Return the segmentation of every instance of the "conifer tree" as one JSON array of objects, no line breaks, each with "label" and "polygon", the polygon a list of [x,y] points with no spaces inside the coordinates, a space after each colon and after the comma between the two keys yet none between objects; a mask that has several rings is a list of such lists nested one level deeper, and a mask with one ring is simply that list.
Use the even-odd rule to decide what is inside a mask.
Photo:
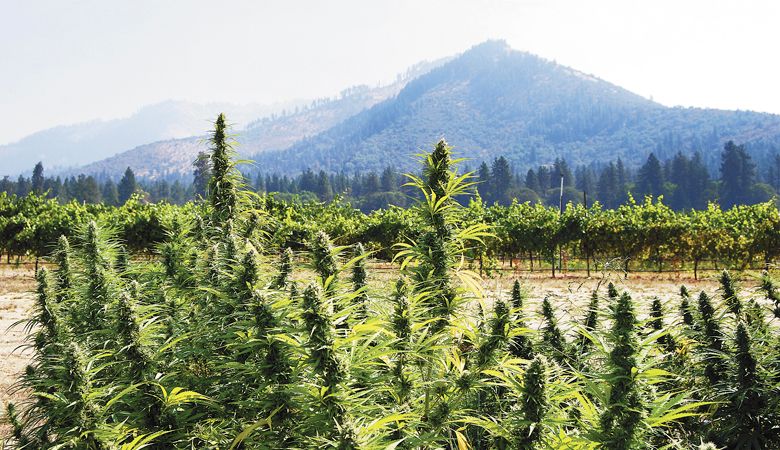
[{"label": "conifer tree", "polygon": [[119,204],[124,204],[129,200],[133,193],[135,193],[137,189],[137,184],[134,173],[130,167],[127,167],[122,178],[121,179],[117,188]]},{"label": "conifer tree", "polygon": [[648,195],[656,196],[663,194],[663,186],[664,182],[663,173],[660,162],[652,152],[648,157],[646,162],[639,170],[637,185],[637,193],[641,198]]},{"label": "conifer tree", "polygon": [[755,164],[743,145],[736,145],[733,141],[729,141],[724,145],[724,149],[721,155],[720,178],[720,203],[724,208],[739,204],[747,204],[751,202],[752,198],[751,192],[756,180]]},{"label": "conifer tree", "polygon": [[35,166],[33,172],[31,180],[31,186],[32,192],[38,195],[42,195],[44,190],[44,170],[42,162],[38,162]]},{"label": "conifer tree", "polygon": [[199,152],[197,157],[193,164],[194,168],[193,173],[193,186],[196,199],[199,198],[206,199],[208,196],[208,187],[212,176],[210,156],[205,152]]}]

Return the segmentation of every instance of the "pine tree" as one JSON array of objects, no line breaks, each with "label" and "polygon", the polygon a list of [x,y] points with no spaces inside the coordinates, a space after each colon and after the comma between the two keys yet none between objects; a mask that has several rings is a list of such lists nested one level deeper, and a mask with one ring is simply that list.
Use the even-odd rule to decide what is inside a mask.
[{"label": "pine tree", "polygon": [[104,204],[111,206],[119,206],[119,195],[117,186],[111,179],[107,179],[103,185],[102,192],[102,199]]},{"label": "pine tree", "polygon": [[395,170],[392,166],[387,166],[383,171],[381,175],[381,184],[383,192],[394,192],[398,190],[398,178],[397,174]]},{"label": "pine tree", "polygon": [[119,203],[122,204],[126,203],[127,201],[137,189],[137,184],[134,173],[130,167],[127,167],[126,171],[121,179],[117,188],[119,197]]},{"label": "pine tree", "polygon": [[[320,171],[317,177],[316,193],[321,201],[328,201],[332,200],[333,196],[333,192],[331,184],[328,175],[324,171]],[[379,184],[375,172],[374,177],[376,181],[375,185],[377,190]]]},{"label": "pine tree", "polygon": [[553,173],[551,177],[551,182],[555,181],[555,186],[550,187],[558,187],[562,176],[564,186],[569,187],[573,186],[575,181],[568,164],[565,159],[561,158],[556,158],[553,165]]},{"label": "pine tree", "polygon": [[575,172],[575,187],[579,190],[587,193],[590,195],[595,195],[597,190],[596,189],[596,182],[594,178],[594,174],[590,168],[583,166],[578,166]]},{"label": "pine tree", "polygon": [[193,185],[195,196],[204,199],[208,197],[208,187],[212,175],[211,170],[211,163],[209,155],[205,152],[199,152],[197,157],[193,163],[194,168],[193,173]]},{"label": "pine tree", "polygon": [[16,190],[15,194],[19,197],[23,197],[27,195],[31,192],[32,186],[30,181],[22,175],[19,175],[16,184]]},{"label": "pine tree", "polygon": [[671,194],[669,201],[669,206],[676,210],[690,209],[693,205],[692,197],[694,194],[692,191],[691,168],[691,164],[688,158],[679,151],[671,161],[671,167],[667,177],[670,182],[674,185],[674,190]]},{"label": "pine tree", "polygon": [[508,198],[507,193],[513,184],[513,175],[509,163],[505,157],[502,156],[493,160],[491,171],[491,177],[490,181],[492,186],[491,190],[493,195],[493,200],[505,205],[509,204],[511,200]]},{"label": "pine tree", "polygon": [[529,169],[526,175],[525,180],[525,187],[539,193],[540,189],[539,181],[533,169]]},{"label": "pine tree", "polygon": [[659,161],[655,155],[652,152],[648,157],[646,162],[640,169],[638,174],[637,189],[637,195],[641,198],[648,195],[657,196],[663,194],[664,181],[662,168]]},{"label": "pine tree", "polygon": [[722,207],[729,207],[739,204],[746,204],[750,203],[752,198],[751,193],[753,186],[756,182],[756,169],[752,159],[745,149],[743,144],[738,146],[732,141],[728,141],[724,146],[723,152],[721,156],[721,164],[720,168],[721,178],[720,201]]},{"label": "pine tree", "polygon": [[611,163],[603,169],[599,177],[597,188],[598,194],[598,200],[607,208],[615,208],[619,206],[621,197],[619,184],[617,174],[614,163]]},{"label": "pine tree", "polygon": [[32,192],[38,195],[42,195],[44,191],[44,170],[42,162],[38,162],[35,166],[33,172],[31,180],[31,186]]}]

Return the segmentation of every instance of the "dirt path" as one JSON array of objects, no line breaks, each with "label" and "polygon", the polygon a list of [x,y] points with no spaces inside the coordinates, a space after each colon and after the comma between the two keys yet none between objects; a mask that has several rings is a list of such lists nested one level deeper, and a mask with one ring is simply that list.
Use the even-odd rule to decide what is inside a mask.
[{"label": "dirt path", "polygon": [[11,388],[30,360],[32,352],[18,348],[24,343],[24,325],[18,325],[12,328],[12,324],[26,317],[34,299],[35,280],[32,268],[27,266],[16,268],[12,265],[0,264],[0,411],[2,415],[0,419],[0,443],[9,430],[5,421],[5,409],[8,401],[17,402],[24,398],[20,393],[11,394]]}]

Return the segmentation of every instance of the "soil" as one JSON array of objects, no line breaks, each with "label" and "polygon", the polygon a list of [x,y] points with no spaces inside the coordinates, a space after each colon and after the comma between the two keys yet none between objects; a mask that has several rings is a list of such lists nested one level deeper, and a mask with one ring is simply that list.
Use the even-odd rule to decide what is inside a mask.
[{"label": "soil", "polygon": [[25,336],[24,323],[17,323],[26,318],[34,300],[35,285],[33,265],[22,265],[18,267],[14,265],[0,264],[0,414],[0,449],[4,438],[10,431],[6,422],[6,405],[10,402],[17,403],[24,400],[25,394],[17,391],[12,387],[29,362],[32,355],[31,350],[22,348],[25,343]]}]

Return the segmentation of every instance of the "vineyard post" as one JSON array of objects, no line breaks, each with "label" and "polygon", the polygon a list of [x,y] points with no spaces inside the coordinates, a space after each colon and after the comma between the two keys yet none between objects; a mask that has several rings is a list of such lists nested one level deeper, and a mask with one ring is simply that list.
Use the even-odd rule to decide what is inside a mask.
[{"label": "vineyard post", "polygon": [[[585,253],[586,261],[586,265],[587,277],[590,278],[590,261],[589,248],[588,243],[587,236],[583,236],[583,241],[584,239],[583,245]],[[583,190],[583,205],[584,203],[586,222],[587,220],[588,211],[587,198],[587,191]]]},{"label": "vineyard post", "polygon": [[[563,210],[563,196],[564,176],[562,171],[560,174],[560,185],[559,208],[559,223],[562,216]],[[562,246],[558,243],[559,256],[558,261],[558,268],[559,272],[562,272]]]}]

